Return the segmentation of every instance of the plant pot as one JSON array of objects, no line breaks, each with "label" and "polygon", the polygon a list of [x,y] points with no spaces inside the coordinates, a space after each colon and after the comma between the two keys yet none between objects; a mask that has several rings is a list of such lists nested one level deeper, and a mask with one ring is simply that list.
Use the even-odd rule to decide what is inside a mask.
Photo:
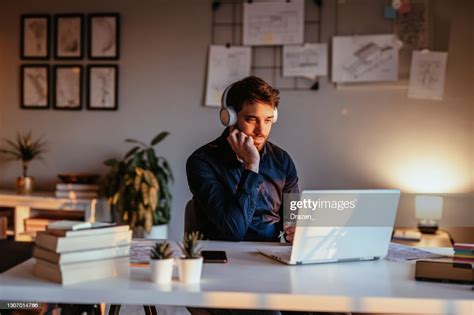
[{"label": "plant pot", "polygon": [[156,225],[152,226],[150,233],[144,232],[144,238],[149,239],[167,239],[168,235],[168,225],[166,224],[162,224],[164,225]]},{"label": "plant pot", "polygon": [[166,259],[151,259],[150,262],[151,277],[151,281],[156,283],[165,284],[171,283],[174,258],[168,258]]},{"label": "plant pot", "polygon": [[187,258],[180,257],[178,260],[179,281],[186,284],[199,283],[201,278],[202,269],[203,263],[203,257],[195,258]]},{"label": "plant pot", "polygon": [[25,176],[27,177],[22,176],[20,177],[18,177],[16,181],[16,189],[18,194],[30,194],[33,192],[34,184],[34,177]]}]

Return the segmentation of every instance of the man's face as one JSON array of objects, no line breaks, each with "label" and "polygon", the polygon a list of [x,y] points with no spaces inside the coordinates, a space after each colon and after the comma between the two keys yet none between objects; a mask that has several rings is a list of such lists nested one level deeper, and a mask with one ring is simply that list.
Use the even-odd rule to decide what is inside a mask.
[{"label": "man's face", "polygon": [[255,145],[259,151],[262,149],[270,134],[274,112],[274,108],[270,105],[265,103],[255,102],[257,103],[245,104],[237,116],[237,128],[245,134],[253,138]]}]

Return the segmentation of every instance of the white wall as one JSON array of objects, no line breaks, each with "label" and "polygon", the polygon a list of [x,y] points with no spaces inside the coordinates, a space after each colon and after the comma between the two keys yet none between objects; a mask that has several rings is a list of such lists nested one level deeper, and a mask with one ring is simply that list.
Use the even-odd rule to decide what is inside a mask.
[{"label": "white wall", "polygon": [[[31,166],[31,175],[35,176],[41,188],[52,189],[57,180],[55,174],[62,172],[83,171],[104,173],[103,160],[120,156],[129,148],[122,139],[136,138],[148,141],[159,131],[168,130],[172,135],[158,147],[158,153],[169,159],[177,180],[171,189],[174,195],[171,237],[177,237],[182,234],[183,206],[190,197],[185,175],[186,157],[199,146],[217,137],[222,129],[218,123],[216,109],[203,107],[207,51],[211,38],[211,1],[197,0],[144,0],[138,1],[112,0],[98,1],[23,0],[19,1],[1,1],[0,6],[0,137],[13,137],[17,131],[32,130],[35,135],[44,135],[51,146],[44,165],[35,161]],[[473,7],[471,1],[444,1],[438,13],[452,18],[445,97],[441,102],[406,99],[406,89],[356,89],[338,90],[324,78],[318,91],[282,92],[280,119],[272,134],[272,140],[290,152],[298,168],[302,188],[359,188],[400,187],[406,194],[402,199],[398,220],[398,224],[413,225],[413,192],[457,193],[447,198],[454,198],[446,224],[472,218],[472,200],[458,193],[469,193],[474,187],[473,163],[474,157],[473,123],[474,118],[473,103]],[[19,64],[19,25],[21,13],[73,13],[120,12],[122,17],[122,33],[120,71],[119,112],[104,112],[29,111],[19,109]],[[19,164],[0,162],[0,187],[14,187],[14,178],[21,173]],[[323,33],[327,39],[334,30],[333,11],[335,1],[325,1]],[[61,63],[51,60],[51,64]]]}]

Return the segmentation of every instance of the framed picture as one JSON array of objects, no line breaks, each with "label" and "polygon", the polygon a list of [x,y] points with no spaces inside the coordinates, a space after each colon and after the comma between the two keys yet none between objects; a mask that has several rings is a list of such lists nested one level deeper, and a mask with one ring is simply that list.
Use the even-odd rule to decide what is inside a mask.
[{"label": "framed picture", "polygon": [[80,14],[60,14],[55,16],[55,36],[54,43],[55,59],[83,59],[83,50],[84,16]]},{"label": "framed picture", "polygon": [[48,109],[50,106],[49,79],[49,65],[35,64],[33,65],[21,65],[20,70],[20,107],[26,109]]},{"label": "framed picture", "polygon": [[120,15],[116,13],[111,13],[109,14],[90,14],[88,20],[88,29],[89,33],[88,36],[89,40],[88,51],[89,59],[94,60],[115,60],[119,59],[120,19]]},{"label": "framed picture", "polygon": [[53,84],[54,88],[53,99],[53,108],[64,110],[81,110],[82,106],[82,67],[81,65],[56,65],[54,68],[54,80]]},{"label": "framed picture", "polygon": [[21,24],[20,28],[21,32],[20,37],[20,53],[22,59],[49,59],[50,55],[50,15],[21,15]]},{"label": "framed picture", "polygon": [[89,65],[87,73],[88,82],[87,97],[87,108],[91,110],[118,110],[118,65]]}]

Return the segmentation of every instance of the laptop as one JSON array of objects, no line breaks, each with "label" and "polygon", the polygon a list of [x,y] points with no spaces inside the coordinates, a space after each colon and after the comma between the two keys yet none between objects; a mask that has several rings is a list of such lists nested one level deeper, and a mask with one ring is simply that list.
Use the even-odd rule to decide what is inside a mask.
[{"label": "laptop", "polygon": [[389,246],[398,207],[400,190],[305,190],[300,197],[300,205],[293,201],[293,206],[301,206],[306,201],[305,208],[300,208],[295,211],[295,207],[290,207],[291,210],[287,210],[295,220],[295,233],[292,245],[273,246],[257,248],[260,253],[280,262],[292,265],[353,261],[375,260],[386,256]]}]

